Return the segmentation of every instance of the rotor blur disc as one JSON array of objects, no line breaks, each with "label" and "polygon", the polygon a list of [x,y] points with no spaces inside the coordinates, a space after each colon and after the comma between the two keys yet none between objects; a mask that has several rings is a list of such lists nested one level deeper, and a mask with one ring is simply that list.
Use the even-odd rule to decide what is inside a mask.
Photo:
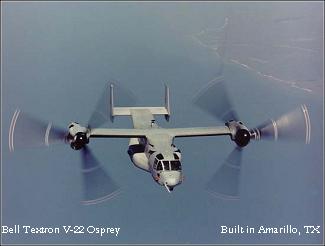
[{"label": "rotor blur disc", "polygon": [[34,147],[43,146],[47,146],[51,145],[55,143],[65,143],[67,132],[65,129],[54,126],[51,122],[45,122],[40,120],[25,113],[18,109],[17,108],[13,115],[9,129],[9,149],[12,153],[16,148]]},{"label": "rotor blur disc", "polygon": [[305,104],[301,106],[290,112],[281,116],[275,120],[271,119],[258,127],[251,130],[251,134],[253,139],[258,140],[273,140],[275,141],[280,140],[284,140],[304,142],[309,145],[311,138],[311,126],[309,114],[308,110]]},{"label": "rotor blur disc", "polygon": [[118,195],[121,191],[120,189],[113,180],[108,174],[95,157],[89,148],[89,147],[85,146],[85,147],[81,149],[82,159],[82,174],[83,178],[84,198],[81,202],[84,205],[88,205],[97,204],[108,200]]},{"label": "rotor blur disc", "polygon": [[238,116],[235,110],[226,88],[225,80],[223,76],[221,76],[211,81],[205,88],[200,91],[194,99],[193,103],[200,108],[218,119],[224,122],[229,122],[227,121],[233,120],[238,121]]},{"label": "rotor blur disc", "polygon": [[221,166],[212,177],[211,179],[207,184],[207,191],[217,197],[227,199],[239,199],[240,185],[240,176],[242,157],[242,150],[240,147],[236,147],[228,156],[224,163]]}]

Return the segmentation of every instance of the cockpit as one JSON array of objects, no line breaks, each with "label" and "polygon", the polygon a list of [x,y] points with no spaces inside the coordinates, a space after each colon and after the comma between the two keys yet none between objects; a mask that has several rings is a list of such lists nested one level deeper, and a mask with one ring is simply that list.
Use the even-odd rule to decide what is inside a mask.
[{"label": "cockpit", "polygon": [[182,174],[181,170],[182,170],[180,159],[175,157],[174,155],[175,159],[169,160],[164,159],[163,155],[161,154],[157,154],[155,158],[153,167],[155,171],[153,174],[155,179],[157,183],[166,187],[169,192],[173,190],[174,187],[182,182]]},{"label": "cockpit", "polygon": [[181,170],[181,165],[180,161],[176,160],[173,160],[169,161],[158,161],[157,167],[157,171],[166,170],[173,170],[178,171],[176,170]]},{"label": "cockpit", "polygon": [[181,163],[180,161],[176,159],[177,160],[164,160],[162,154],[158,154],[155,159],[154,162],[154,168],[158,171],[166,170],[169,171],[169,170],[176,171],[181,170]]}]

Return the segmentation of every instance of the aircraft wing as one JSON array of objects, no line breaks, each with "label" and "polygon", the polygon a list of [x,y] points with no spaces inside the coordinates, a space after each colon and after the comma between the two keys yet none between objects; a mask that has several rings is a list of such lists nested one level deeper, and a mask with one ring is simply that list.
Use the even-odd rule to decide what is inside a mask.
[{"label": "aircraft wing", "polygon": [[206,136],[229,135],[231,135],[229,128],[226,126],[220,126],[216,127],[205,127],[183,128],[169,128],[135,129],[119,129],[99,128],[91,129],[90,132],[89,137],[98,138],[133,138],[131,137],[137,138],[146,137],[152,135],[167,135],[171,137],[187,137]]},{"label": "aircraft wing", "polygon": [[172,135],[175,137],[189,137],[204,136],[208,136],[227,135],[231,135],[229,128],[226,126],[219,126],[217,127],[204,127],[184,128],[176,128],[168,129],[170,135]]},{"label": "aircraft wing", "polygon": [[118,129],[100,128],[90,129],[90,137],[97,138],[121,138],[142,137],[146,137],[148,131],[144,129]]}]

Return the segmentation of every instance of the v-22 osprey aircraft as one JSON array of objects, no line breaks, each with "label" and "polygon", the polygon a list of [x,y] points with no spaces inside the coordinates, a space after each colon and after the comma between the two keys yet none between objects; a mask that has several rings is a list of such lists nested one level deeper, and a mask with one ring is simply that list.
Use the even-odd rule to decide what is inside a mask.
[{"label": "v-22 osprey aircraft", "polygon": [[[106,101],[109,114],[112,121],[117,116],[131,116],[133,127],[129,129],[111,128],[96,128],[91,125],[83,126],[76,122],[69,123],[67,130],[55,127],[51,123],[45,124],[17,110],[14,114],[11,123],[9,133],[9,148],[13,152],[16,142],[20,143],[15,134],[28,126],[41,133],[43,144],[47,145],[58,140],[69,144],[73,150],[81,150],[83,165],[87,174],[99,169],[99,165],[87,145],[92,138],[129,138],[128,154],[135,166],[151,174],[154,181],[165,188],[169,192],[182,183],[183,179],[182,165],[181,163],[182,157],[180,149],[174,145],[174,139],[184,137],[221,136],[228,136],[235,144],[234,150],[213,177],[209,185],[211,191],[225,198],[238,198],[239,188],[239,175],[242,149],[249,144],[251,140],[272,139],[272,140],[287,139],[303,140],[307,145],[310,141],[310,120],[307,107],[303,105],[291,112],[280,117],[276,120],[272,119],[255,128],[249,129],[239,118],[231,103],[224,85],[224,79],[220,77],[211,85],[201,92],[194,102],[200,108],[214,115],[225,123],[223,126],[179,128],[160,128],[155,119],[155,115],[163,115],[168,121],[171,114],[169,86],[165,85],[165,105],[160,107],[136,107],[115,105],[114,99],[114,84],[109,84],[109,96]],[[108,199],[118,190],[114,181],[104,182],[98,181],[96,188],[102,185],[102,191],[96,191],[96,195],[90,194],[94,189],[86,191],[86,198],[82,203],[87,204],[94,204]],[[96,182],[96,178],[92,177],[88,184]]]}]

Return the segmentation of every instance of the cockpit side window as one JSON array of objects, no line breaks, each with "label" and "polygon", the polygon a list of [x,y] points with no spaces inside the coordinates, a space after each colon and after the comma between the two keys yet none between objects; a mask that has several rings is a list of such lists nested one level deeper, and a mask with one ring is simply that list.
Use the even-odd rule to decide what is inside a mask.
[{"label": "cockpit side window", "polygon": [[159,160],[157,167],[157,171],[159,171],[163,170],[162,166],[162,162],[160,161]]},{"label": "cockpit side window", "polygon": [[164,170],[170,170],[169,161],[163,161],[164,166]]},{"label": "cockpit side window", "polygon": [[160,153],[156,155],[156,159],[157,157],[160,161],[161,160],[163,159],[163,155]]},{"label": "cockpit side window", "polygon": [[171,163],[171,170],[181,170],[181,165],[180,161],[176,161],[178,160],[174,161],[170,161]]},{"label": "cockpit side window", "polygon": [[157,169],[158,160],[155,158],[153,167],[155,168],[153,169]]}]

